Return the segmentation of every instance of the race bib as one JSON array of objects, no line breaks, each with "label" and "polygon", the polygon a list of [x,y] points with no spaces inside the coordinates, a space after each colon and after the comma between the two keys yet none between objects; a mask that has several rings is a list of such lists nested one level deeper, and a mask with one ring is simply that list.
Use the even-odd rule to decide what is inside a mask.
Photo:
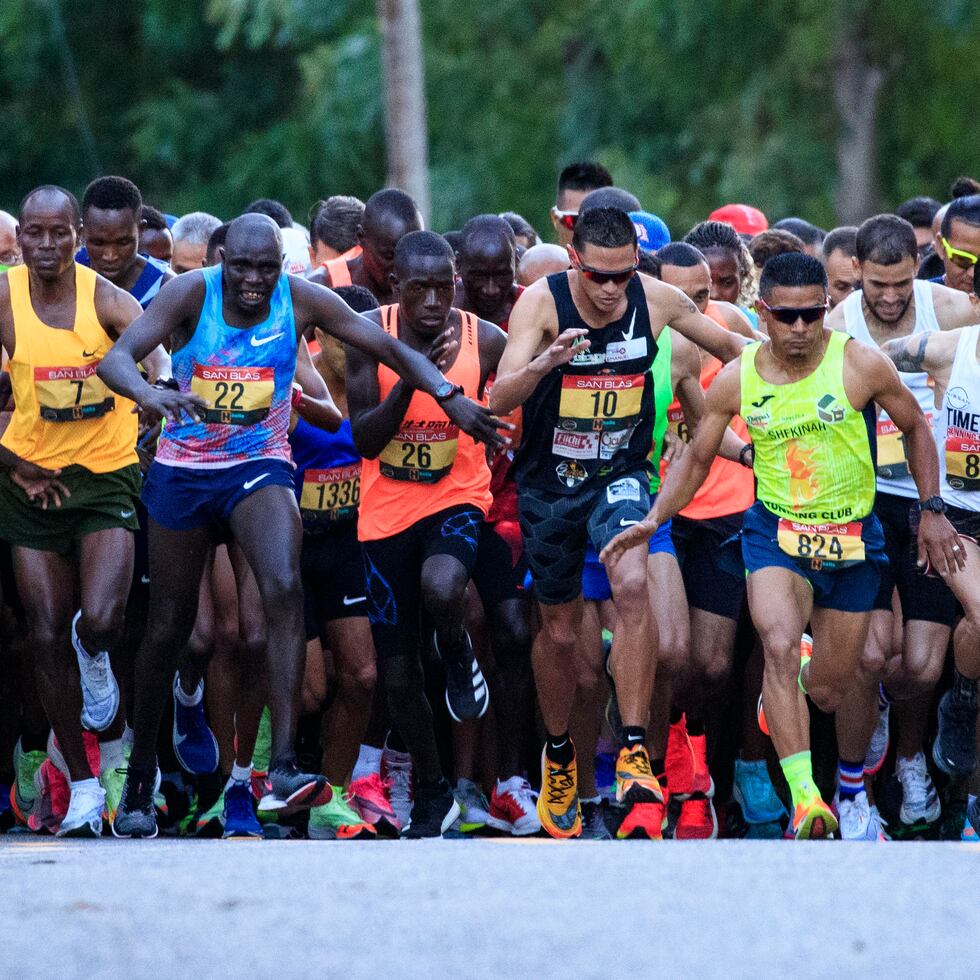
[{"label": "race bib", "polygon": [[672,431],[679,439],[686,443],[690,442],[690,434],[689,429],[685,420],[683,410],[678,406],[668,410],[667,420],[668,424],[668,430]]},{"label": "race bib", "polygon": [[[910,476],[905,448],[903,432],[889,419],[883,417],[877,421],[877,459],[876,474],[885,479],[900,479]],[[932,413],[925,413],[926,421],[932,426]]]},{"label": "race bib", "polygon": [[68,422],[100,417],[114,409],[114,400],[105,384],[98,378],[96,371],[99,361],[85,365],[74,367],[38,367],[34,369],[34,385],[42,419],[51,422]]},{"label": "race bib", "polygon": [[642,399],[646,374],[631,375],[567,375],[563,377],[559,406],[560,422],[573,423],[575,429],[582,431],[624,428],[634,424],[641,411]]},{"label": "race bib", "polygon": [[274,367],[250,367],[210,366],[195,364],[190,389],[210,403],[202,412],[205,422],[222,424],[245,425],[257,423],[267,416],[271,406],[275,386]]},{"label": "race bib", "polygon": [[962,491],[973,491],[980,490],[980,434],[950,427],[947,431],[945,452],[947,484],[954,489]]},{"label": "race bib", "polygon": [[359,462],[344,466],[325,469],[307,469],[304,474],[300,503],[301,514],[308,520],[324,520],[333,521],[353,518],[356,514],[360,497],[360,480],[361,466]]},{"label": "race bib", "polygon": [[783,552],[808,565],[811,570],[839,570],[865,560],[865,547],[862,537],[862,522],[806,524],[783,518],[778,521],[777,537],[778,545]]},{"label": "race bib", "polygon": [[428,421],[417,423],[405,423],[394,439],[389,442],[379,456],[380,470],[381,475],[396,480],[423,483],[436,483],[450,473],[458,447],[458,427],[447,421]]}]

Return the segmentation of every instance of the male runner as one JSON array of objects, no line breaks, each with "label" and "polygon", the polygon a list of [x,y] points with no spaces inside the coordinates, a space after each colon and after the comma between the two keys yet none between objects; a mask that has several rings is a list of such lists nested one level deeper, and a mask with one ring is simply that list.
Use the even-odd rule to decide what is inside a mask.
[{"label": "male runner", "polygon": [[[909,470],[903,437],[897,425],[883,409],[877,417],[876,450],[877,492],[874,511],[882,524],[889,560],[874,607],[868,642],[860,667],[859,678],[837,714],[842,837],[877,837],[873,812],[865,800],[864,775],[879,772],[889,749],[890,703],[894,696],[899,717],[896,771],[903,787],[899,822],[911,828],[927,826],[940,818],[941,805],[922,752],[932,690],[938,682],[956,613],[955,598],[941,578],[920,576],[911,552],[910,512],[917,498],[917,488]],[[849,296],[828,317],[827,324],[869,345],[880,345],[889,339],[923,335],[972,323],[977,318],[968,294],[914,278],[919,255],[915,235],[909,223],[893,215],[878,215],[863,222],[856,236],[854,270],[863,287]],[[935,394],[925,371],[899,375],[931,423],[935,412]],[[897,587],[904,627],[897,631],[893,621],[893,594]]]},{"label": "male runner", "polygon": [[[463,622],[464,593],[475,566],[480,528],[491,504],[490,475],[484,450],[446,418],[439,403],[378,363],[374,353],[349,350],[347,393],[355,444],[364,457],[358,533],[364,553],[371,624],[391,717],[412,757],[416,773],[415,797],[407,837],[432,837],[443,833],[461,812],[441,771],[430,706],[424,691],[419,613],[423,611],[446,674],[446,704],[456,722],[481,718],[489,704],[489,690],[476,661]],[[404,236],[396,246],[393,284],[399,303],[368,314],[389,334],[444,368],[454,389],[479,398],[503,351],[504,336],[498,327],[452,307],[456,277],[451,247],[440,235],[419,231]]]},{"label": "male runner", "polygon": [[530,248],[521,258],[518,266],[517,281],[520,285],[527,287],[531,285],[539,279],[551,274],[568,269],[570,265],[566,248],[556,245],[544,243]]},{"label": "male runner", "polygon": [[[29,193],[20,206],[18,241],[25,263],[0,276],[0,340],[7,355],[15,402],[13,417],[0,442],[0,536],[12,545],[16,577],[29,626],[41,700],[58,740],[71,780],[71,800],[59,834],[96,837],[101,831],[105,792],[89,767],[80,725],[102,732],[115,720],[120,695],[110,664],[110,653],[122,638],[124,612],[133,568],[133,543],[140,478],[135,449],[137,422],[132,401],[115,399],[95,373],[98,365],[141,309],[133,297],[74,261],[81,223],[78,203],[67,190],[45,185]],[[153,344],[142,354],[153,377],[169,368],[165,353]],[[74,660],[81,675],[82,703]]]},{"label": "male runner", "polygon": [[516,245],[513,231],[505,220],[494,215],[487,214],[471,218],[463,227],[457,252],[458,268],[458,280],[454,305],[459,308],[469,310],[481,318],[498,325],[504,324],[523,289],[516,284]]},{"label": "male runner", "polygon": [[613,186],[613,179],[608,170],[600,164],[588,161],[569,164],[561,171],[558,180],[555,204],[551,209],[550,216],[559,245],[566,247],[572,242],[572,233],[582,200],[592,191],[599,188]]},{"label": "male runner", "polygon": [[932,223],[937,213],[942,207],[942,202],[927,196],[918,196],[907,200],[896,207],[894,213],[909,222],[912,226],[916,236],[919,261],[924,260],[933,250],[934,238]]},{"label": "male runner", "polygon": [[[975,571],[980,560],[980,358],[980,325],[889,341],[882,347],[901,372],[927,372],[934,381],[938,407],[933,427],[940,464],[940,480],[947,518],[959,534],[972,574],[947,576],[946,580],[964,612],[953,634],[954,659],[953,686],[940,700],[938,732],[933,745],[933,760],[949,777],[968,778],[976,767],[977,687],[980,676],[980,578]],[[974,279],[972,297],[980,320],[980,281]]]},{"label": "male runner", "polygon": [[[600,550],[622,525],[641,518],[649,501],[648,455],[652,444],[655,395],[649,374],[664,323],[726,360],[735,356],[744,342],[704,317],[688,298],[672,287],[636,273],[637,246],[634,222],[622,210],[600,207],[580,213],[569,249],[573,270],[540,280],[521,297],[511,314],[507,345],[490,398],[495,412],[507,413],[523,403],[523,439],[515,461],[522,529],[543,622],[533,652],[538,694],[548,734],[538,808],[543,827],[554,837],[577,836],[581,830],[574,748],[567,732],[576,684],[574,653],[583,610],[581,578],[587,539]],[[630,806],[664,802],[643,743],[655,669],[656,639],[651,617],[645,555],[635,554],[609,575],[618,621],[611,662],[623,723],[623,746],[619,756],[617,795]]]},{"label": "male runner", "polygon": [[382,305],[395,302],[391,279],[394,263],[394,251],[399,240],[406,234],[423,228],[422,218],[414,201],[408,194],[396,188],[387,188],[373,194],[366,203],[362,222],[357,229],[357,240],[362,251],[357,255],[346,254],[327,262],[310,275],[310,281],[323,285],[335,287],[354,284],[367,288]]},{"label": "male runner", "polygon": [[942,219],[940,233],[935,236],[935,252],[943,261],[946,272],[937,281],[951,288],[970,294],[973,290],[975,268],[980,254],[980,195],[973,195],[954,199],[949,205]]},{"label": "male runner", "polygon": [[88,184],[82,199],[82,224],[85,246],[75,259],[81,264],[89,266],[118,287],[132,294],[144,310],[164,283],[174,277],[167,265],[137,252],[143,222],[141,218],[142,199],[137,186],[124,177],[104,176]]},{"label": "male runner", "polygon": [[178,275],[188,271],[199,270],[207,265],[207,247],[211,235],[222,223],[218,218],[204,212],[192,212],[179,218],[171,229],[173,244],[171,267]]},{"label": "male runner", "polygon": [[841,226],[828,233],[823,244],[823,261],[828,277],[828,296],[831,311],[857,289],[861,288],[852,262],[856,253],[856,244],[857,228],[853,226]]},{"label": "male runner", "polygon": [[11,266],[22,264],[22,257],[17,241],[17,220],[7,212],[0,210],[0,273]]},{"label": "male runner", "polygon": [[365,206],[357,197],[336,195],[318,202],[311,211],[309,230],[310,234],[309,254],[311,265],[316,268],[338,257],[353,258],[361,252],[356,233],[363,222]]},{"label": "male runner", "polygon": [[141,228],[138,251],[162,262],[169,266],[173,252],[173,237],[165,216],[156,208],[144,203],[140,212]]},{"label": "male runner", "polygon": [[[820,797],[811,772],[806,694],[824,711],[835,711],[855,682],[855,672],[864,646],[886,548],[880,524],[873,512],[875,484],[870,432],[863,413],[874,401],[885,408],[904,434],[911,468],[925,504],[918,534],[918,558],[951,575],[963,566],[964,553],[948,520],[933,510],[938,500],[938,466],[929,428],[912,394],[902,385],[891,364],[879,352],[825,327],[826,274],[818,259],[793,253],[772,258],[762,273],[759,306],[770,340],[749,346],[735,364],[725,367],[709,389],[705,416],[688,452],[673,466],[654,508],[638,526],[624,531],[605,550],[601,558],[614,569],[692,497],[707,475],[727,426],[736,414],[744,418],[753,442],[758,501],[745,515],[742,549],[748,577],[749,609],[765,649],[764,717],[792,794],[794,835],[799,839],[829,836],[837,831],[837,819]],[[801,653],[800,640],[808,621],[814,638],[812,658]]]},{"label": "male runner", "polygon": [[[301,528],[286,437],[299,334],[317,325],[351,345],[363,346],[435,397],[456,425],[492,443],[499,441],[488,411],[461,396],[426,358],[409,351],[352,311],[331,292],[282,272],[282,246],[278,227],[265,215],[252,214],[232,221],[222,253],[223,265],[169,283],[124,343],[100,369],[107,384],[167,419],[143,495],[149,514],[151,596],[147,632],[138,656],[133,745],[124,798],[112,827],[117,836],[155,836],[156,822],[152,799],[157,733],[176,659],[185,647],[194,623],[201,572],[216,535],[230,532],[244,552],[258,584],[268,630],[267,656],[273,747],[262,810],[322,804],[332,795],[325,777],[300,773],[294,758],[295,701],[301,678],[305,645],[299,564]],[[169,336],[179,391],[153,389],[140,378],[135,361]]]}]

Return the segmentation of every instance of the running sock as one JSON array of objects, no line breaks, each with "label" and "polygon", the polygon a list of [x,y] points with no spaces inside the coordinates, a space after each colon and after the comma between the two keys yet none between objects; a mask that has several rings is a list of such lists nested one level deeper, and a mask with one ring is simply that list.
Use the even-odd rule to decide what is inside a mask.
[{"label": "running sock", "polygon": [[126,766],[123,744],[123,738],[119,738],[99,743],[100,761],[100,774]]},{"label": "running sock", "polygon": [[375,774],[380,774],[383,749],[361,743],[359,753],[352,774],[352,781]]},{"label": "running sock", "polygon": [[879,682],[878,703],[879,712],[885,711],[891,704],[893,699],[884,684]]},{"label": "running sock", "polygon": [[844,800],[853,800],[860,794],[865,792],[864,777],[864,762],[850,762],[840,759],[838,769],[839,777],[839,799]]},{"label": "running sock", "polygon": [[591,804],[600,805],[602,801],[602,797],[598,795],[597,796],[585,798],[586,797],[580,797],[580,804]]},{"label": "running sock", "polygon": [[624,725],[622,729],[622,746],[631,751],[636,745],[642,745],[646,737],[646,731],[645,727],[639,726],[626,726]]},{"label": "running sock", "polygon": [[567,730],[564,734],[556,736],[548,734],[546,744],[546,755],[549,760],[562,766],[568,766],[574,759],[574,747]]},{"label": "running sock", "polygon": [[196,688],[192,694],[186,694],[181,687],[179,673],[176,675],[175,692],[175,696],[179,703],[184,707],[195,707],[203,700],[204,686],[203,681],[199,682]]},{"label": "running sock", "polygon": [[819,795],[813,780],[811,757],[811,752],[807,750],[780,759],[780,764],[790,790],[794,809],[798,804]]},{"label": "running sock", "polygon": [[252,771],[252,765],[240,766],[236,761],[233,765],[231,773],[225,786],[226,790],[230,788],[233,783],[250,783]]},{"label": "running sock", "polygon": [[954,677],[952,689],[952,698],[956,701],[965,706],[976,708],[978,701],[978,679],[971,679],[964,676],[954,666]]},{"label": "running sock", "polygon": [[806,667],[811,661],[811,657],[806,655],[802,655],[800,667],[798,675],[798,685],[800,689],[805,696],[809,694],[803,680],[803,672]]},{"label": "running sock", "polygon": [[74,794],[77,790],[98,792],[101,788],[98,778],[90,777],[80,780],[74,780],[69,782],[71,793]]},{"label": "running sock", "polygon": [[705,732],[704,720],[688,713],[686,719],[687,731],[689,736],[694,737],[704,736]]}]

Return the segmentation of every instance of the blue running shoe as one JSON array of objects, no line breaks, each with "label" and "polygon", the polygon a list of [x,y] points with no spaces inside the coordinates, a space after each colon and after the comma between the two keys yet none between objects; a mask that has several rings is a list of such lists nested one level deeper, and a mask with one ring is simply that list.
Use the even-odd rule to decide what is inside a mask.
[{"label": "blue running shoe", "polygon": [[765,760],[749,761],[739,759],[735,760],[733,796],[741,808],[745,822],[749,824],[763,824],[776,823],[786,816],[785,808],[777,795],[769,777],[767,766]]},{"label": "blue running shoe", "polygon": [[218,745],[215,737],[208,725],[205,716],[203,692],[203,681],[198,688],[200,698],[197,704],[190,707],[182,705],[178,696],[179,674],[175,674],[173,685],[174,696],[173,749],[182,768],[192,775],[206,775],[214,772],[218,766]]},{"label": "blue running shoe", "polygon": [[250,782],[232,781],[224,790],[224,801],[223,818],[224,828],[222,836],[226,838],[237,837],[250,837],[259,838],[263,837],[263,831],[255,812]]}]

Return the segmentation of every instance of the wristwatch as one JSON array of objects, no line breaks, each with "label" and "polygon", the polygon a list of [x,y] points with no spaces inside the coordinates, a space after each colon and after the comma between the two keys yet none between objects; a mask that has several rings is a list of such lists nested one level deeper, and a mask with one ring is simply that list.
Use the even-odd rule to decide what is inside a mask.
[{"label": "wristwatch", "polygon": [[464,394],[464,388],[445,379],[434,391],[433,396],[436,401],[441,404],[457,394]]},{"label": "wristwatch", "polygon": [[[740,464],[748,468],[753,468],[754,460],[754,444],[750,442],[744,445],[740,451],[738,458]],[[746,457],[750,452],[752,455],[752,462],[747,462]]]},{"label": "wristwatch", "polygon": [[919,502],[920,511],[929,511],[938,514],[945,514],[947,510],[947,506],[942,497],[937,495],[928,498]]}]

